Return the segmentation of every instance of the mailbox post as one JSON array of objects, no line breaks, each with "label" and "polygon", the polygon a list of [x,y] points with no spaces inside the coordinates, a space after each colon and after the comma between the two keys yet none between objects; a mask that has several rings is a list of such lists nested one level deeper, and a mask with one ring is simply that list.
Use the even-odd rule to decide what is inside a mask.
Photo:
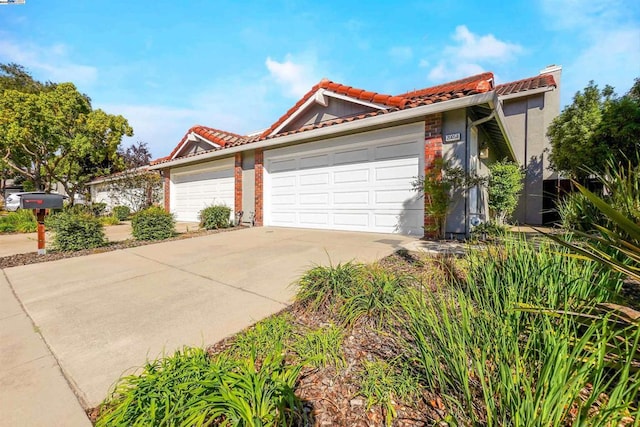
[{"label": "mailbox post", "polygon": [[40,192],[34,192],[30,193],[23,193],[20,198],[20,207],[24,209],[32,209],[37,220],[38,254],[42,255],[46,254],[45,239],[45,227],[44,223],[45,217],[49,209],[61,209],[63,206],[63,201],[65,196]]}]

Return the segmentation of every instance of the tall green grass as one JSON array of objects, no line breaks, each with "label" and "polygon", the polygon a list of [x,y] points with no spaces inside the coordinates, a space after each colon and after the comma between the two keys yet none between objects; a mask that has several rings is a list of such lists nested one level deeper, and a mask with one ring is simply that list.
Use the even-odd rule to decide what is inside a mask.
[{"label": "tall green grass", "polygon": [[[568,313],[574,309],[614,299],[621,278],[591,262],[568,257],[561,248],[544,246],[534,249],[524,242],[505,242],[503,247],[494,247],[486,252],[473,252],[469,257],[466,278],[454,283],[449,291],[431,295],[413,291],[408,293],[402,304],[409,320],[407,326],[413,341],[407,348],[421,368],[421,378],[426,386],[443,397],[453,423],[494,426],[616,425],[627,417],[635,417],[635,423],[640,422],[637,411],[640,375],[634,367],[634,354],[640,335],[637,327],[632,333],[633,340],[620,342],[613,327],[613,319],[607,316],[586,326]],[[552,307],[554,315],[526,312],[521,306]],[[609,359],[612,349],[623,356],[617,369],[610,369]]]},{"label": "tall green grass", "polygon": [[282,354],[270,354],[258,364],[254,358],[235,359],[225,354],[210,358],[203,349],[185,348],[172,356],[147,363],[141,374],[126,377],[121,380],[110,397],[102,406],[96,426],[202,426],[206,425],[261,426],[282,426],[297,425],[306,418],[301,402],[295,395],[293,390],[300,372],[300,365],[287,365]]},{"label": "tall green grass", "polygon": [[20,209],[16,211],[8,213],[6,216],[0,216],[0,232],[8,232],[29,233],[37,231],[37,224],[35,216],[31,210]]}]

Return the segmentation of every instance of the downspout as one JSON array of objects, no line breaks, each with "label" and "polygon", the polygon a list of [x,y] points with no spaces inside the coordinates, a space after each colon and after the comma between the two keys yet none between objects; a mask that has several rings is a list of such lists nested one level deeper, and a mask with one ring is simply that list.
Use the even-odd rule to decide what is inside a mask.
[{"label": "downspout", "polygon": [[[496,115],[496,111],[494,108],[489,115],[474,121],[468,124],[467,129],[467,134],[465,166],[465,175],[468,176],[470,171],[470,156],[471,134],[471,129],[476,128],[480,125],[493,119]],[[470,206],[469,195],[470,197],[469,189],[465,189],[466,196],[465,199],[465,234],[468,238],[470,234],[470,228],[469,224],[470,220]]]}]

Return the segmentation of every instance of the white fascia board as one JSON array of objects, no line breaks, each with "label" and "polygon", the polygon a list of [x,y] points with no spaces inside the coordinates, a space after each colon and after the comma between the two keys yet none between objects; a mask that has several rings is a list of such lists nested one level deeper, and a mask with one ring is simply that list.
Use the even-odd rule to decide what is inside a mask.
[{"label": "white fascia board", "polygon": [[293,120],[299,116],[308,108],[313,104],[317,102],[316,97],[320,91],[321,94],[324,89],[318,89],[314,95],[310,97],[307,101],[300,106],[297,110],[275,129],[269,135],[275,135],[287,125],[293,121]]},{"label": "white fascia board", "polygon": [[390,108],[387,106],[382,104],[378,104],[362,100],[344,95],[339,94],[326,90],[325,95],[338,99],[339,99],[356,104],[358,104],[372,108],[382,110],[387,110]]},{"label": "white fascia board", "polygon": [[189,142],[193,142],[202,141],[209,144],[210,145],[214,148],[219,148],[222,146],[220,145],[208,140],[205,138],[199,135],[194,132],[190,132],[187,136],[187,138],[182,146],[174,155],[172,158],[172,160],[176,158],[181,152],[188,143]]},{"label": "white fascia board", "polygon": [[542,93],[555,90],[555,86],[546,86],[548,87],[543,87],[510,94],[502,96],[498,96],[500,101],[507,100],[524,97],[531,96]]},{"label": "white fascia board", "polygon": [[148,165],[146,166],[141,166],[134,169],[131,169],[118,174],[108,176],[95,179],[87,183],[86,185],[95,185],[103,183],[116,181],[121,179],[132,174],[137,175],[145,172],[152,169]]},{"label": "white fascia board", "polygon": [[[270,148],[300,142],[311,139],[329,138],[340,133],[349,133],[396,122],[420,118],[428,115],[484,104],[490,104],[493,109],[498,104],[496,93],[492,91],[422,106],[383,114],[372,117],[315,129],[303,132],[286,135],[257,142],[214,151],[200,155],[168,161],[151,166],[150,169],[154,170],[163,169],[185,164],[202,162],[210,159],[232,155],[238,152],[263,148]],[[501,120],[505,118],[503,114]]]},{"label": "white fascia board", "polygon": [[507,146],[513,160],[517,159],[511,142],[512,140],[508,130],[505,125],[506,121],[506,118],[503,111],[501,102],[499,102],[500,98],[493,92],[495,97],[493,101],[489,102],[489,104],[496,113],[497,117],[497,122],[506,141]]}]

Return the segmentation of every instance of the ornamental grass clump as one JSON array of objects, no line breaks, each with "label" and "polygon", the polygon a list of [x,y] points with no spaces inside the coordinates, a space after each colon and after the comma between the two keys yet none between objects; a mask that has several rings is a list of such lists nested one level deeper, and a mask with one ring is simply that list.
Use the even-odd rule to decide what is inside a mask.
[{"label": "ornamental grass clump", "polygon": [[271,354],[258,364],[253,358],[233,358],[223,354],[211,357],[201,348],[185,348],[174,355],[146,363],[141,374],[124,377],[116,386],[110,397],[102,404],[96,426],[192,426],[221,425],[274,427],[292,425],[296,422],[303,422],[306,418],[300,399],[294,394],[293,390],[300,373],[300,366],[287,366],[282,355]]},{"label": "ornamental grass clump", "polygon": [[133,237],[139,240],[161,240],[166,239],[175,235],[175,221],[173,215],[160,207],[154,206],[143,210],[135,214],[132,219],[132,231]]},{"label": "ornamental grass clump", "polygon": [[[615,299],[621,283],[621,276],[602,268],[599,264],[567,256],[567,251],[557,246],[543,245],[535,248],[523,241],[514,241],[470,254],[466,277],[452,283],[450,290],[432,294],[411,290],[402,301],[412,345],[406,348],[419,368],[421,384],[443,397],[451,420],[463,424],[498,426],[565,425],[615,425],[638,416],[640,373],[637,365],[638,327],[631,328],[622,341],[616,329],[617,318],[611,313],[588,324],[573,314]],[[548,307],[545,312],[532,310],[539,307]],[[617,367],[611,370],[612,355]]]},{"label": "ornamental grass clump", "polygon": [[30,233],[37,231],[37,222],[32,210],[24,209],[20,209],[15,212],[10,212],[5,216],[0,217],[0,232],[7,232]]}]

